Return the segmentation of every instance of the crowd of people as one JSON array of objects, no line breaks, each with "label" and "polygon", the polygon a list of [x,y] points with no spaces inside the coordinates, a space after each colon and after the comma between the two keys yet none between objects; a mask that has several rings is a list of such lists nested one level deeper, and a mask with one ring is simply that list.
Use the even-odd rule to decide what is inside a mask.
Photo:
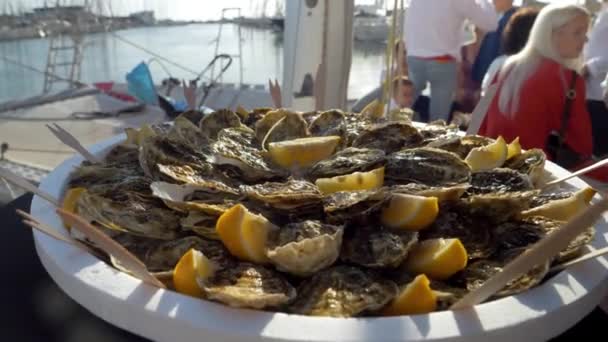
[{"label": "crowd of people", "polygon": [[[478,134],[496,138],[502,136],[509,141],[518,136],[523,149],[539,148],[544,150],[550,159],[569,169],[576,169],[608,155],[608,0],[602,0],[602,9],[594,16],[585,7],[565,2],[552,3],[542,8],[515,7],[512,0],[410,0],[404,27],[405,42],[396,43],[396,57],[405,59],[397,62],[394,70],[392,108],[414,108],[420,121],[444,120],[449,123],[455,110],[471,112],[481,96],[488,96],[488,108],[481,113]],[[477,27],[477,42],[463,47],[463,28],[470,23]],[[608,171],[600,169],[591,176],[608,182]],[[428,86],[429,98],[421,95]]]}]

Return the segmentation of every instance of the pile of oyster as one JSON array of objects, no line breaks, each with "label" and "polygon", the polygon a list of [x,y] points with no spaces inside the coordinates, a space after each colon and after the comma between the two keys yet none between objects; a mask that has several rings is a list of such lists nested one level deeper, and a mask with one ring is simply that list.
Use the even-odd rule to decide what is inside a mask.
[{"label": "pile of oyster", "polygon": [[[458,135],[458,128],[439,123],[417,128],[407,121],[388,121],[335,110],[305,113],[261,108],[246,113],[221,110],[205,116],[196,112],[184,113],[172,123],[146,129],[145,134],[130,131],[127,141],[114,147],[100,164],[83,163],[71,173],[69,188],[86,188],[76,203],[77,212],[140,258],[151,272],[171,272],[182,255],[191,248],[199,250],[218,267],[213,277],[202,285],[206,299],[232,306],[310,315],[345,317],[377,315],[415,275],[406,273],[401,267],[415,243],[434,238],[458,238],[468,251],[468,267],[446,280],[431,280],[431,288],[438,293],[438,309],[442,310],[500,270],[507,262],[563,223],[541,216],[522,218],[521,212],[552,201],[570,197],[572,193],[541,193],[535,186],[543,175],[545,156],[541,150],[530,150],[508,160],[502,168],[473,172],[463,160],[471,150],[492,143],[493,139]],[[262,215],[278,228],[268,241],[267,253],[270,263],[260,264],[243,261],[231,254],[216,233],[217,218],[236,204],[241,204],[253,213]],[[395,231],[381,225],[378,213],[395,193],[438,197],[440,202],[438,217],[430,227],[420,231]],[[274,165],[267,152],[268,144],[313,136],[340,136],[340,143],[332,156],[309,167],[287,169]],[[369,171],[383,166],[385,170],[384,184],[379,189],[322,194],[314,183],[316,179]],[[593,230],[578,238],[555,259],[512,282],[494,298],[519,293],[539,284],[547,274],[551,263],[560,263],[574,257],[593,237]],[[122,268],[111,258],[107,258],[116,268]]]}]

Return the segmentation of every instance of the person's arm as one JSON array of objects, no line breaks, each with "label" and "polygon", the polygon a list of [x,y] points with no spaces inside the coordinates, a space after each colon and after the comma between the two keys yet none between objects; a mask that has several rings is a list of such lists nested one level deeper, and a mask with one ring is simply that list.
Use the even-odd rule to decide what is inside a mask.
[{"label": "person's arm", "polygon": [[490,0],[458,0],[457,9],[463,17],[468,19],[480,29],[487,32],[496,30],[498,26],[498,16],[495,8],[493,4]]}]

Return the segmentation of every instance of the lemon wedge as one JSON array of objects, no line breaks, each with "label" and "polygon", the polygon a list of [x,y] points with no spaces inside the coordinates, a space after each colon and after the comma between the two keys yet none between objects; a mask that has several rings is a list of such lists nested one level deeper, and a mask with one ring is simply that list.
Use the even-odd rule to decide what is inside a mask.
[{"label": "lemon wedge", "polygon": [[438,201],[438,197],[428,197],[405,194],[394,194],[391,199],[387,207],[382,210],[381,217],[382,224],[390,228],[396,229],[415,230],[420,230],[425,228],[434,222],[439,212]]},{"label": "lemon wedge", "polygon": [[269,260],[266,254],[266,246],[269,233],[277,228],[264,217],[249,212],[247,208],[240,204],[237,204],[220,216],[216,224],[216,231],[223,243],[231,254],[242,260],[258,263],[267,263]]},{"label": "lemon wedge", "polygon": [[440,238],[421,241],[412,247],[404,264],[405,269],[412,274],[424,274],[433,279],[440,280],[444,280],[466,267],[468,259],[467,251],[459,239],[446,239]]},{"label": "lemon wedge", "polygon": [[539,216],[543,216],[555,220],[568,221],[589,206],[591,200],[597,192],[593,188],[587,187],[576,192],[573,196],[563,199],[555,200],[534,208],[522,212],[522,217]]},{"label": "lemon wedge", "polygon": [[522,149],[519,141],[519,137],[516,137],[508,146],[507,160],[512,158],[513,157],[518,155],[521,154]]},{"label": "lemon wedge", "polygon": [[173,283],[176,291],[185,294],[195,297],[203,297],[203,293],[197,282],[197,278],[207,279],[214,275],[216,268],[215,264],[211,261],[201,252],[194,249],[190,249],[182,256],[176,265],[173,272]]},{"label": "lemon wedge", "polygon": [[[77,213],[77,203],[80,197],[87,189],[80,187],[70,188],[66,193],[63,200],[62,204],[62,208],[67,211],[71,213]],[[64,227],[69,231],[70,230],[70,226],[64,223]]]},{"label": "lemon wedge", "polygon": [[312,165],[321,160],[326,159],[331,156],[341,140],[339,136],[327,136],[325,137],[315,137],[303,138],[285,141],[269,143],[268,148],[269,154],[272,160],[277,164],[285,168],[300,167],[307,167]]},{"label": "lemon wedge", "polygon": [[331,178],[318,178],[315,183],[319,189],[324,194],[328,194],[341,191],[351,191],[376,189],[382,187],[384,180],[384,167],[383,167],[366,172],[356,172],[351,174],[333,177]]},{"label": "lemon wedge", "polygon": [[382,314],[386,316],[393,316],[419,314],[427,313],[436,310],[437,304],[437,297],[435,293],[430,287],[430,280],[423,274],[421,274],[403,288],[396,298],[382,310]]},{"label": "lemon wedge", "polygon": [[508,147],[504,139],[500,135],[494,143],[481,147],[472,149],[464,160],[470,167],[472,171],[490,170],[502,166],[506,160],[508,155]]}]

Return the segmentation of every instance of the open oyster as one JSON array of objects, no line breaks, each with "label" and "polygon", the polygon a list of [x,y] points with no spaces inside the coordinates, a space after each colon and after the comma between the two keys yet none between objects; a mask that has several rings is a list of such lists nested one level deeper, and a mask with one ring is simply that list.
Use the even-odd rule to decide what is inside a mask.
[{"label": "open oyster", "polygon": [[214,140],[217,139],[218,135],[222,130],[226,128],[237,127],[241,127],[241,121],[238,115],[232,111],[227,109],[223,109],[214,112],[205,116],[199,123],[202,133],[209,138]]},{"label": "open oyster", "polygon": [[196,279],[208,299],[217,301],[233,307],[242,308],[252,308],[256,309],[275,308],[289,303],[296,295],[296,290],[277,272],[263,266],[241,262],[234,266],[225,268],[218,271],[209,279]]},{"label": "open oyster", "polygon": [[410,125],[404,122],[390,122],[370,127],[362,132],[353,142],[352,147],[363,147],[373,149],[380,149],[384,151],[388,154],[405,148],[416,147],[422,142],[422,138],[417,129]]},{"label": "open oyster", "polygon": [[437,197],[439,202],[452,201],[456,201],[460,199],[470,186],[467,184],[460,184],[449,186],[430,186],[418,183],[410,183],[403,185],[394,185],[389,187],[388,190],[391,193],[395,193],[408,194],[429,197]]},{"label": "open oyster", "polygon": [[75,169],[70,176],[69,187],[80,187],[89,188],[90,186],[108,184],[106,185],[111,185],[125,181],[127,179],[142,178],[143,174],[140,170],[132,168],[127,169],[125,168],[120,168],[113,166],[107,166],[103,164],[85,165],[83,164]]},{"label": "open oyster", "polygon": [[287,113],[293,114],[297,113],[284,109],[278,109],[276,110],[271,110],[265,113],[255,124],[255,136],[260,143],[263,142],[267,134],[270,130],[277,122],[283,118],[289,114]]},{"label": "open oyster", "polygon": [[481,194],[482,193],[493,193],[510,192],[525,191],[534,189],[531,181],[528,175],[524,174],[512,169],[502,168],[499,168],[486,171],[479,171],[472,173],[471,180],[471,186],[468,191],[471,193]]},{"label": "open oyster", "polygon": [[368,225],[366,226],[359,226],[349,227],[346,232],[344,239],[342,251],[340,256],[343,261],[370,268],[393,268],[398,266],[404,261],[408,254],[409,250],[418,240],[418,232],[403,232],[401,233],[393,232],[381,226],[375,225]]},{"label": "open oyster", "polygon": [[271,261],[279,270],[300,276],[307,276],[331,265],[335,262],[339,255],[344,230],[342,226],[336,226],[323,223],[319,221],[309,220],[301,222],[288,224],[280,229],[272,232],[269,238],[267,255]]},{"label": "open oyster", "polygon": [[175,240],[163,242],[149,249],[146,254],[143,260],[148,270],[152,272],[172,271],[179,260],[189,249],[193,248],[204,253],[204,255],[217,265],[224,268],[231,266],[234,262],[230,254],[226,249],[221,242],[207,240],[197,237],[189,236]]},{"label": "open oyster", "polygon": [[504,167],[513,169],[525,174],[527,174],[535,187],[539,187],[543,180],[546,157],[545,153],[539,149],[531,149],[511,158],[505,162]]},{"label": "open oyster", "polygon": [[529,209],[533,197],[538,194],[538,191],[524,191],[521,192],[486,193],[484,194],[471,195],[467,200],[467,208],[470,213],[478,218],[484,218],[489,222],[498,223],[520,217],[522,211]]},{"label": "open oyster", "polygon": [[280,172],[273,169],[264,159],[262,155],[262,151],[258,149],[255,143],[255,138],[253,133],[245,129],[240,128],[228,128],[221,131],[218,135],[217,140],[213,145],[214,156],[213,163],[224,168],[232,166],[232,170],[236,171],[239,178],[249,182],[254,182],[276,178],[281,176]]},{"label": "open oyster", "polygon": [[346,132],[346,122],[345,115],[342,111],[337,109],[327,111],[323,112],[316,116],[314,120],[310,123],[309,128],[311,135],[316,136],[340,136],[342,143],[346,143],[346,139],[344,139]]},{"label": "open oyster", "polygon": [[[198,208],[202,210],[206,208],[205,204],[214,204],[221,205],[226,204],[230,206],[240,199],[241,195],[238,190],[232,188],[220,182],[211,180],[204,181],[197,184],[187,184],[181,185],[162,182],[155,182],[150,185],[153,195],[164,201],[166,205],[175,210],[183,212]],[[208,214],[211,210],[205,210]]]},{"label": "open oyster", "polygon": [[179,230],[179,219],[176,213],[165,207],[161,201],[155,198],[135,192],[110,188],[99,193],[88,191],[82,194],[77,203],[77,208],[79,215],[92,222],[96,222],[110,229],[118,230],[145,237],[168,240],[176,238]]},{"label": "open oyster", "polygon": [[445,186],[465,183],[469,181],[471,173],[469,166],[455,154],[434,148],[423,147],[398,151],[387,156],[387,163],[385,169],[385,178],[395,183],[420,183],[433,186]]},{"label": "open oyster", "polygon": [[267,148],[269,143],[303,138],[309,136],[308,125],[299,113],[290,112],[286,112],[285,116],[276,122],[267,133],[263,139],[261,146],[265,149]]},{"label": "open oyster", "polygon": [[158,165],[168,165],[189,166],[200,175],[206,175],[214,173],[213,167],[208,161],[210,155],[210,151],[208,147],[203,146],[196,150],[192,148],[189,144],[163,136],[156,136],[148,138],[140,149],[139,159],[141,167],[146,175],[155,179],[163,179],[164,176],[158,171]]},{"label": "open oyster", "polygon": [[312,166],[308,173],[311,178],[327,178],[359,172],[365,172],[380,167],[385,162],[385,154],[382,150],[376,149],[357,148],[349,147],[336,153],[329,158],[321,161]]},{"label": "open oyster", "polygon": [[298,295],[295,301],[289,307],[290,312],[314,316],[350,317],[357,316],[366,312],[378,310],[382,308],[396,296],[398,291],[397,285],[393,282],[382,278],[369,271],[350,266],[337,266],[322,271],[307,279],[298,287]]},{"label": "open oyster", "polygon": [[248,186],[247,185],[241,186],[240,190],[249,198],[263,202],[275,208],[289,210],[308,205],[312,203],[316,203],[320,204],[320,201],[323,197],[316,185],[306,181],[291,179],[284,183],[272,182]]},{"label": "open oyster", "polygon": [[201,211],[191,210],[186,217],[182,218],[180,221],[181,226],[183,230],[189,230],[207,239],[214,240],[219,240],[220,238],[216,231],[216,223],[219,215],[210,214]]},{"label": "open oyster", "polygon": [[357,222],[361,224],[375,220],[374,214],[378,213],[389,197],[384,188],[376,191],[360,191],[338,192],[332,194],[324,198],[323,203],[323,208],[326,215],[326,221],[333,224],[343,224],[347,222]]},{"label": "open oyster", "polygon": [[201,129],[190,120],[182,114],[175,119],[171,128],[167,136],[171,139],[175,140],[179,140],[191,145],[195,149],[205,146],[209,145],[211,141],[207,135],[201,131]]}]

